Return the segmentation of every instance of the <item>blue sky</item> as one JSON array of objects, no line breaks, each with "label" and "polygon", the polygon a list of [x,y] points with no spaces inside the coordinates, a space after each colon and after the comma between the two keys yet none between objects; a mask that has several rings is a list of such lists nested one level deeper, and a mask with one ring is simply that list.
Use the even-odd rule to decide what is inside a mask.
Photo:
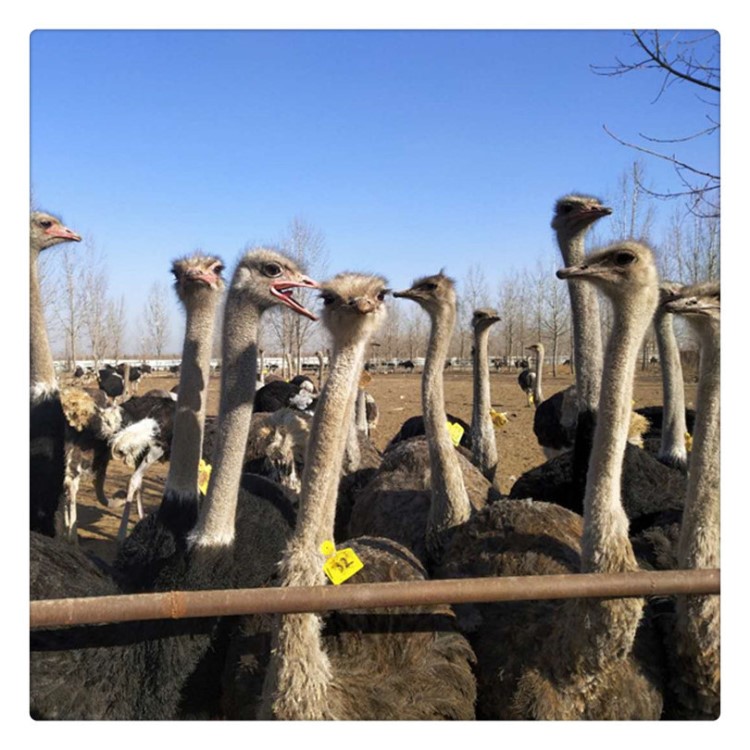
[{"label": "blue sky", "polygon": [[[231,265],[246,244],[279,242],[293,217],[300,217],[324,233],[331,274],[344,269],[378,271],[399,289],[417,276],[444,267],[459,280],[472,263],[484,266],[492,290],[504,272],[531,267],[537,257],[551,258],[554,246],[549,224],[553,200],[572,189],[613,198],[619,177],[639,155],[615,142],[602,130],[605,124],[628,141],[641,132],[664,136],[682,135],[702,128],[705,111],[690,87],[673,87],[655,104],[660,79],[644,72],[613,79],[595,75],[589,67],[631,56],[631,37],[621,30],[597,31],[36,31],[30,36],[31,185],[36,205],[60,214],[71,227],[91,238],[106,261],[113,297],[126,292],[131,308],[130,332],[135,333],[137,314],[153,281],[168,282],[170,259],[199,247],[222,256]],[[647,159],[647,174],[655,186],[677,189],[672,167]],[[718,170],[718,139],[701,141],[691,156],[710,169]],[[173,348],[179,349],[179,319],[174,302]],[[662,203],[658,211],[665,222],[672,208]]]}]

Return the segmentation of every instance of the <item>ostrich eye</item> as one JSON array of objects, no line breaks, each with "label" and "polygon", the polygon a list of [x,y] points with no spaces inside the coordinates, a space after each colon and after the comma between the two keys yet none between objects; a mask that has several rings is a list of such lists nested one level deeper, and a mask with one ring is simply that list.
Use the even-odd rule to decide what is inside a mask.
[{"label": "ostrich eye", "polygon": [[38,223],[44,228],[47,229],[52,226],[53,222],[49,220],[42,220]]},{"label": "ostrich eye", "polygon": [[626,252],[619,252],[615,257],[615,261],[616,265],[621,266],[626,266],[635,262],[636,258],[633,254]]},{"label": "ostrich eye", "polygon": [[221,264],[219,264],[215,266],[214,265],[213,272],[218,275],[222,273],[223,272],[225,267]]},{"label": "ostrich eye", "polygon": [[264,274],[270,277],[277,277],[282,274],[282,270],[281,266],[276,263],[266,263],[262,269]]},{"label": "ostrich eye", "polygon": [[328,305],[332,304],[335,300],[335,299],[334,295],[330,294],[325,294],[325,293],[320,295],[320,297],[323,301],[324,305]]},{"label": "ostrich eye", "polygon": [[388,290],[383,290],[378,293],[377,298],[380,302],[384,300]]},{"label": "ostrich eye", "polygon": [[427,282],[423,284],[422,284],[417,288],[424,291],[432,291],[436,290],[437,286],[437,284],[433,282]]}]

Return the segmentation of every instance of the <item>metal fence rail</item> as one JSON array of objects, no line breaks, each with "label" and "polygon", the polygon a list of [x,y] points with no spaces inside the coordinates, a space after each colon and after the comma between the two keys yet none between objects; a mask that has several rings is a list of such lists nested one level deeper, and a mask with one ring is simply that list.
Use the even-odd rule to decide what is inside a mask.
[{"label": "metal fence rail", "polygon": [[30,628],[141,620],[268,613],[322,612],[337,609],[368,609],[378,607],[501,601],[600,597],[607,598],[677,594],[720,594],[720,571],[716,569],[700,570],[650,571],[602,574],[576,574],[491,578],[476,578],[330,586],[166,592],[162,593],[31,601]]}]

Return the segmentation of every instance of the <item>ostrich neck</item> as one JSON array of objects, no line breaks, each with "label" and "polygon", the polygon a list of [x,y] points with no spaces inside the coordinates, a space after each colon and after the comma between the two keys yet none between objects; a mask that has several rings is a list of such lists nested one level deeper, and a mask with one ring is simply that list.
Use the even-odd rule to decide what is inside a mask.
[{"label": "ostrich neck", "polygon": [[[582,542],[581,572],[605,573],[634,571],[638,568],[628,535],[628,520],[620,501],[623,461],[627,440],[634,373],[638,350],[653,311],[644,295],[643,300],[631,298],[629,310],[621,310],[615,305],[615,318],[607,349],[600,405],[584,498],[584,528]],[[550,640],[550,647],[555,653],[554,659],[562,659],[562,667],[573,674],[590,676],[611,669],[613,661],[628,656],[632,651],[637,629],[642,616],[644,600],[640,598],[568,600],[563,606],[559,636]]]},{"label": "ostrich neck", "polygon": [[494,430],[490,415],[491,405],[488,349],[489,327],[482,329],[475,329],[473,380],[472,439],[472,450],[474,462],[491,482],[494,481],[498,460],[496,443]]},{"label": "ostrich neck", "polygon": [[543,400],[542,381],[544,358],[544,350],[541,345],[537,353],[537,357],[535,371],[534,393],[533,395],[535,406],[539,406]]},{"label": "ostrich neck", "polygon": [[432,491],[427,530],[428,544],[433,548],[436,535],[448,528],[458,525],[469,519],[471,506],[464,484],[461,468],[446,425],[447,419],[444,403],[443,369],[455,322],[455,310],[449,307],[440,307],[437,312],[431,314],[431,329],[422,382],[422,403],[431,470]]},{"label": "ostrich neck", "polygon": [[[281,563],[281,585],[290,586],[324,585],[326,579],[323,572],[324,557],[320,551],[321,542],[333,539],[337,493],[347,432],[340,427],[346,424],[353,425],[354,402],[359,375],[364,361],[367,341],[351,341],[335,347],[328,377],[314,414],[311,432],[317,438],[310,445],[305,463],[296,529]],[[279,719],[314,719],[331,718],[326,699],[331,667],[320,637],[322,621],[318,614],[281,615],[277,621],[271,660],[264,689],[262,718],[273,716]]]},{"label": "ostrich neck", "polygon": [[628,436],[634,374],[639,347],[650,318],[648,307],[638,309],[639,300],[631,299],[629,311],[621,310],[616,304],[614,322],[608,345],[601,392],[601,398],[587,478],[584,500],[584,523],[582,572],[622,572],[637,569],[628,535],[628,519],[621,503],[622,466]]},{"label": "ostrich neck", "polygon": [[[599,306],[596,289],[586,281],[570,279],[567,283],[571,304],[574,346],[574,362],[579,408],[579,412],[596,412],[599,402],[603,357]],[[558,241],[565,266],[581,265],[585,259],[584,239],[587,227],[571,235],[558,233]]]},{"label": "ostrich neck", "polygon": [[306,457],[303,476],[297,532],[297,537],[304,540],[310,549],[317,551],[323,541],[333,539],[333,532],[338,485],[342,467],[344,450],[349,434],[356,431],[342,429],[342,425],[354,426],[354,406],[357,390],[357,385],[366,352],[366,341],[352,340],[342,343],[336,343],[327,381],[317,404],[311,427],[311,434],[317,436]]},{"label": "ostrich neck", "polygon": [[257,373],[257,335],[261,312],[259,308],[230,294],[227,299],[222,344],[221,396],[216,441],[212,463],[212,476],[207,496],[194,532],[191,536],[192,543],[199,546],[228,546],[233,542],[237,501],[247,439],[252,415]]},{"label": "ostrich neck", "polygon": [[[720,568],[720,328],[718,319],[701,324],[701,356],[694,439],[688,475],[688,484],[678,547],[678,568],[685,569]],[[720,691],[720,596],[677,596],[676,608],[677,616],[676,639],[678,652],[689,655],[686,668],[681,675],[681,680],[697,698],[700,706],[706,706],[711,713],[716,713]]]},{"label": "ostrich neck", "polygon": [[687,459],[685,443],[686,425],[684,388],[680,354],[673,327],[673,316],[669,313],[658,311],[654,320],[657,343],[662,370],[663,400],[662,430],[659,457],[670,459],[684,466]]},{"label": "ostrich neck", "polygon": [[219,300],[219,294],[212,294],[209,300],[203,300],[201,304],[189,299],[186,308],[186,326],[180,371],[180,378],[169,469],[165,490],[192,496],[197,500],[198,467],[201,458],[214,324],[216,308]]},{"label": "ostrich neck", "polygon": [[692,451],[688,476],[688,484],[679,544],[678,560],[680,568],[718,568],[720,563],[719,547],[720,449],[720,333],[718,321],[712,321],[701,333],[700,375],[696,401],[697,407]]},{"label": "ostrich neck", "polygon": [[31,329],[30,350],[30,381],[32,388],[48,391],[57,390],[57,381],[45,323],[38,271],[39,252],[32,249],[30,267],[30,325]]}]

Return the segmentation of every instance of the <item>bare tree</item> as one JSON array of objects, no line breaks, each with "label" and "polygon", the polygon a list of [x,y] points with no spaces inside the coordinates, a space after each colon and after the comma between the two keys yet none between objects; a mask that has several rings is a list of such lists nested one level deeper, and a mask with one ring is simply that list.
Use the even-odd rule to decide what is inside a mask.
[{"label": "bare tree", "polygon": [[150,289],[144,313],[144,347],[154,353],[158,359],[162,356],[169,336],[169,317],[166,302],[169,298],[164,283],[154,282]]},{"label": "bare tree", "polygon": [[542,327],[546,335],[548,347],[551,351],[552,367],[552,376],[557,378],[557,367],[560,342],[563,336],[571,330],[571,314],[568,294],[564,284],[560,284],[554,273],[554,269],[549,265],[543,278],[542,292],[543,308]]},{"label": "bare tree", "polygon": [[662,199],[685,198],[691,212],[703,217],[718,217],[720,213],[720,177],[717,169],[689,162],[678,152],[687,144],[699,138],[718,138],[720,126],[719,115],[720,76],[719,57],[719,34],[715,31],[678,31],[666,36],[664,32],[632,30],[633,60],[622,60],[617,57],[614,66],[591,65],[596,74],[608,76],[620,76],[638,71],[652,71],[658,75],[660,82],[654,101],[660,100],[672,86],[688,85],[695,88],[697,102],[704,108],[703,121],[685,133],[656,136],[638,133],[639,143],[628,142],[604,126],[607,133],[620,143],[655,158],[669,162],[674,168],[683,189],[675,191],[653,191],[641,186],[649,194]]},{"label": "bare tree", "polygon": [[634,161],[630,169],[623,172],[620,176],[616,195],[612,203],[614,209],[612,215],[605,226],[612,232],[612,236],[616,238],[630,238],[650,244],[650,237],[653,231],[655,216],[655,209],[650,199],[650,195],[644,187],[646,183],[646,169],[641,161]]},{"label": "bare tree", "polygon": [[57,284],[57,292],[51,300],[52,316],[56,322],[56,326],[63,336],[67,361],[67,370],[72,371],[75,367],[75,363],[77,358],[79,338],[84,326],[83,316],[84,298],[81,287],[79,274],[76,267],[75,254],[65,245],[58,255],[60,259],[60,265],[56,275],[59,280]]},{"label": "bare tree", "polygon": [[108,281],[101,254],[97,252],[93,241],[90,237],[85,240],[86,244],[80,277],[82,297],[82,304],[81,315],[84,329],[86,333],[90,349],[90,354],[94,361],[94,370],[98,370],[100,360],[105,356],[108,343],[106,324],[106,313],[108,302],[107,295]]},{"label": "bare tree", "polygon": [[[324,234],[310,223],[299,217],[294,217],[287,228],[287,233],[280,244],[284,252],[313,277],[325,274],[328,259]],[[270,326],[281,349],[282,359],[286,362],[286,355],[291,354],[297,374],[301,371],[302,348],[306,346],[313,352],[320,342],[313,334],[313,321],[303,316],[298,315],[285,307],[276,307],[269,316]],[[315,292],[307,289],[296,289],[295,295],[303,305],[309,308],[315,307]]]},{"label": "bare tree", "polygon": [[116,361],[120,359],[124,352],[124,340],[126,332],[126,325],[125,298],[122,294],[117,301],[112,300],[108,300],[105,318],[105,328],[109,352]]},{"label": "bare tree", "polygon": [[467,343],[471,341],[473,336],[472,325],[472,318],[475,310],[489,306],[490,302],[490,296],[486,273],[480,263],[470,265],[461,283],[461,293],[459,297],[457,333],[459,337],[459,357],[463,359],[467,350]]}]

